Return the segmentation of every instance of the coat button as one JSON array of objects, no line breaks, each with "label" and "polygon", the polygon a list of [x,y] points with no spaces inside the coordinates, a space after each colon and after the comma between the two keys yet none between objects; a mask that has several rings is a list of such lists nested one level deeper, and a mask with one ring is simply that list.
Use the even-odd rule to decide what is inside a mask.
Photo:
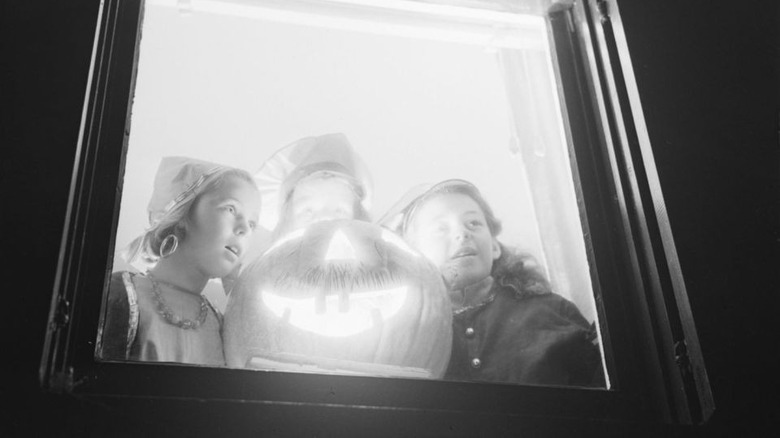
[{"label": "coat button", "polygon": [[468,327],[465,331],[465,336],[470,339],[474,337],[475,331],[472,327]]},{"label": "coat button", "polygon": [[479,369],[481,366],[481,360],[478,358],[474,358],[471,360],[471,364],[472,368],[477,369]]}]

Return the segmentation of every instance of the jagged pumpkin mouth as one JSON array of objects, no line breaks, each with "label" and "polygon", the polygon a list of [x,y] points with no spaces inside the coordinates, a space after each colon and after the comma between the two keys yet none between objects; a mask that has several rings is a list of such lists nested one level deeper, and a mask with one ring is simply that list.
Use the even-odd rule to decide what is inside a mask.
[{"label": "jagged pumpkin mouth", "polygon": [[309,298],[290,298],[269,290],[262,290],[261,295],[263,304],[276,316],[291,325],[302,330],[329,337],[344,337],[354,335],[375,328],[381,327],[385,322],[398,314],[406,301],[409,289],[404,286],[394,288],[361,292],[353,292],[349,294],[325,294],[317,291]]},{"label": "jagged pumpkin mouth", "polygon": [[372,243],[366,244],[343,227],[339,227],[326,241],[314,246],[309,242],[304,251],[302,241],[305,231],[300,230],[284,237],[267,251],[266,255],[274,253],[264,268],[274,272],[273,280],[260,288],[261,303],[285,324],[326,337],[345,337],[383,326],[385,322],[399,314],[407,301],[414,278],[403,259],[388,258],[381,245],[386,245],[394,247],[414,257],[420,257],[399,238],[386,230],[379,235],[380,244]]}]

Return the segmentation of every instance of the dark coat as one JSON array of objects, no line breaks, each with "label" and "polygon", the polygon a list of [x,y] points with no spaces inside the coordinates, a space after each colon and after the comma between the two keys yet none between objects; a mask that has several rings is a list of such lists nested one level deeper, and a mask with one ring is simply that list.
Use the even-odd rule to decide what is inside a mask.
[{"label": "dark coat", "polygon": [[532,293],[522,292],[516,286],[497,281],[492,286],[489,297],[483,305],[455,314],[453,320],[453,349],[445,379],[512,383],[575,386],[605,386],[595,327],[590,325],[573,303],[550,291]]}]

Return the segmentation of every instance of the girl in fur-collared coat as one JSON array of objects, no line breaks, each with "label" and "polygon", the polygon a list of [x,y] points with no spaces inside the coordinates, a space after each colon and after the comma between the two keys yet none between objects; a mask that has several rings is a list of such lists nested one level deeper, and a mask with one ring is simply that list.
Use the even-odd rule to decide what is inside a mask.
[{"label": "girl in fur-collared coat", "polygon": [[604,386],[604,380],[595,329],[587,321],[573,303],[552,292],[547,281],[536,268],[533,258],[517,253],[499,242],[496,237],[501,232],[501,225],[476,187],[464,180],[447,180],[407,199],[385,216],[385,224],[399,233],[412,245],[438,266],[447,286],[453,306],[453,340],[452,353],[445,379],[574,386]]}]

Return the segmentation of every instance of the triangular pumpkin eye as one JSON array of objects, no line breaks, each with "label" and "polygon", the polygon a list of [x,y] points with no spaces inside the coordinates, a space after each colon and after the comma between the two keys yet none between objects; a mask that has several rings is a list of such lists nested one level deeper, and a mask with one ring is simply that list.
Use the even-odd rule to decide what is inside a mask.
[{"label": "triangular pumpkin eye", "polygon": [[270,253],[274,250],[280,247],[284,244],[293,240],[297,239],[301,237],[305,234],[306,230],[305,228],[291,232],[277,240],[276,242],[263,253],[264,256]]},{"label": "triangular pumpkin eye", "polygon": [[324,259],[325,261],[344,260],[356,260],[357,257],[355,249],[348,238],[341,230],[337,230],[332,237]]}]

